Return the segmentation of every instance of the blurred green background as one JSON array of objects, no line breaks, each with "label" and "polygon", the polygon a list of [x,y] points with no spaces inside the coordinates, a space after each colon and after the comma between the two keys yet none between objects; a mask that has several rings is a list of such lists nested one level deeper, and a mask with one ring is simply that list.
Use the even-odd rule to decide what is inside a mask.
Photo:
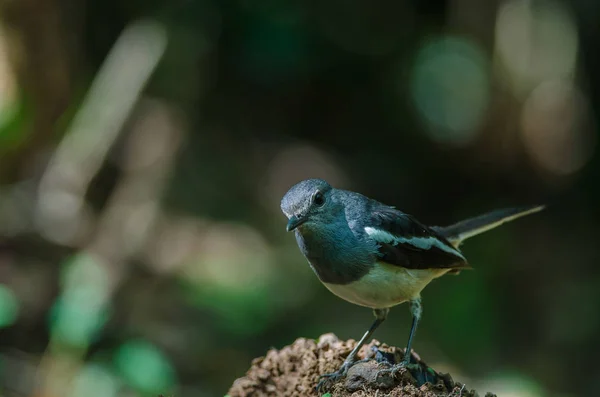
[{"label": "blurred green background", "polygon": [[[596,354],[600,345],[599,205],[600,177],[597,142],[600,95],[600,2],[589,0],[560,1],[526,0],[323,1],[179,0],[173,1],[7,0],[0,3],[0,396],[178,396],[220,396],[249,367],[251,359],[302,336],[313,338],[330,331],[342,338],[359,338],[373,319],[369,310],[341,301],[321,286],[301,255],[279,209],[279,200],[290,186],[306,177],[323,177],[335,186],[355,190],[397,207],[430,224],[448,224],[498,207],[539,203],[550,203],[549,210],[468,241],[463,250],[476,270],[433,282],[423,293],[424,315],[414,348],[432,366],[477,389],[505,396],[595,396],[600,369]],[[403,347],[411,324],[407,307],[399,306],[376,334],[377,339]]]}]

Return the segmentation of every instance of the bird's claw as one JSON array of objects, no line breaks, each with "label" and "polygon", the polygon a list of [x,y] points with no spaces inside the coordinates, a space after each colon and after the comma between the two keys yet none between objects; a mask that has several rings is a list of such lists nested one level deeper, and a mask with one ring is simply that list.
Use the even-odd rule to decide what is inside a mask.
[{"label": "bird's claw", "polygon": [[323,387],[328,383],[333,383],[339,379],[345,377],[350,367],[357,363],[356,361],[349,362],[345,361],[342,365],[338,371],[331,373],[320,375],[319,379],[320,379],[316,387],[316,392],[320,392]]},{"label": "bird's claw", "polygon": [[380,375],[389,374],[394,378],[395,378],[396,374],[402,369],[406,369],[410,371],[412,370],[416,370],[420,368],[421,367],[417,364],[408,363],[407,361],[403,361],[397,364],[393,365],[392,364],[389,368],[385,368],[377,371],[376,376],[378,379]]}]

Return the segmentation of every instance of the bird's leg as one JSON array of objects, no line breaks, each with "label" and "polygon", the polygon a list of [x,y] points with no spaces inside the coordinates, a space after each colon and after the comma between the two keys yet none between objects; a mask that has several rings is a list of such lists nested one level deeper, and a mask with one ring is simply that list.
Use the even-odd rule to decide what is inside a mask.
[{"label": "bird's leg", "polygon": [[345,376],[349,368],[353,366],[356,362],[356,356],[359,350],[372,335],[382,322],[386,319],[389,309],[374,309],[373,312],[376,318],[375,320],[347,357],[338,371],[332,373],[321,375],[321,379],[317,386],[317,392],[322,387],[327,380],[335,380],[340,377]]},{"label": "bird's leg", "polygon": [[410,301],[410,309],[412,316],[412,323],[408,340],[407,345],[404,356],[403,363],[406,365],[410,364],[411,353],[412,349],[412,343],[414,336],[416,332],[417,326],[422,314],[422,308],[421,301],[420,297]]},{"label": "bird's leg", "polygon": [[412,323],[408,340],[403,360],[399,363],[388,368],[378,371],[378,375],[385,373],[391,373],[393,377],[401,368],[406,368],[411,369],[415,364],[410,363],[412,347],[412,343],[422,312],[421,300],[419,296],[417,298],[410,300],[410,309],[412,316]]}]

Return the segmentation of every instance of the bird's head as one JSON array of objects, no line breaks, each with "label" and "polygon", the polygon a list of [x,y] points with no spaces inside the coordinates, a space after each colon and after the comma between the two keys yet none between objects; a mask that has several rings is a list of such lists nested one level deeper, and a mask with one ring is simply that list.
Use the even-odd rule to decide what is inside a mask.
[{"label": "bird's head", "polygon": [[312,224],[325,223],[323,224],[331,223],[332,217],[336,215],[335,207],[339,205],[332,198],[335,190],[325,181],[320,179],[307,179],[298,183],[288,190],[281,202],[281,209],[288,219],[287,230],[290,231],[300,227],[304,228]]}]

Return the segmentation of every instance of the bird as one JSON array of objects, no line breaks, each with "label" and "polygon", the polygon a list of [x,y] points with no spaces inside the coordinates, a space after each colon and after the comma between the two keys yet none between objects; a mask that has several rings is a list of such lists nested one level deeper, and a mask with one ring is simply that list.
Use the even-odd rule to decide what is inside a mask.
[{"label": "bird", "polygon": [[357,353],[363,345],[386,319],[391,308],[402,303],[408,302],[412,319],[408,340],[402,361],[382,371],[396,372],[403,368],[410,368],[411,346],[422,314],[421,291],[433,280],[447,274],[458,274],[463,270],[472,269],[459,247],[464,240],[494,228],[504,223],[541,210],[545,207],[540,205],[501,209],[468,219],[446,227],[426,226],[409,214],[358,193],[334,188],[323,179],[306,179],[292,186],[282,198],[280,208],[288,220],[286,228],[288,232],[294,231],[297,244],[314,272],[325,287],[334,294],[351,303],[372,309],[375,319],[336,372],[322,375],[317,389],[325,379],[335,379],[345,376],[349,368],[357,362]]}]

